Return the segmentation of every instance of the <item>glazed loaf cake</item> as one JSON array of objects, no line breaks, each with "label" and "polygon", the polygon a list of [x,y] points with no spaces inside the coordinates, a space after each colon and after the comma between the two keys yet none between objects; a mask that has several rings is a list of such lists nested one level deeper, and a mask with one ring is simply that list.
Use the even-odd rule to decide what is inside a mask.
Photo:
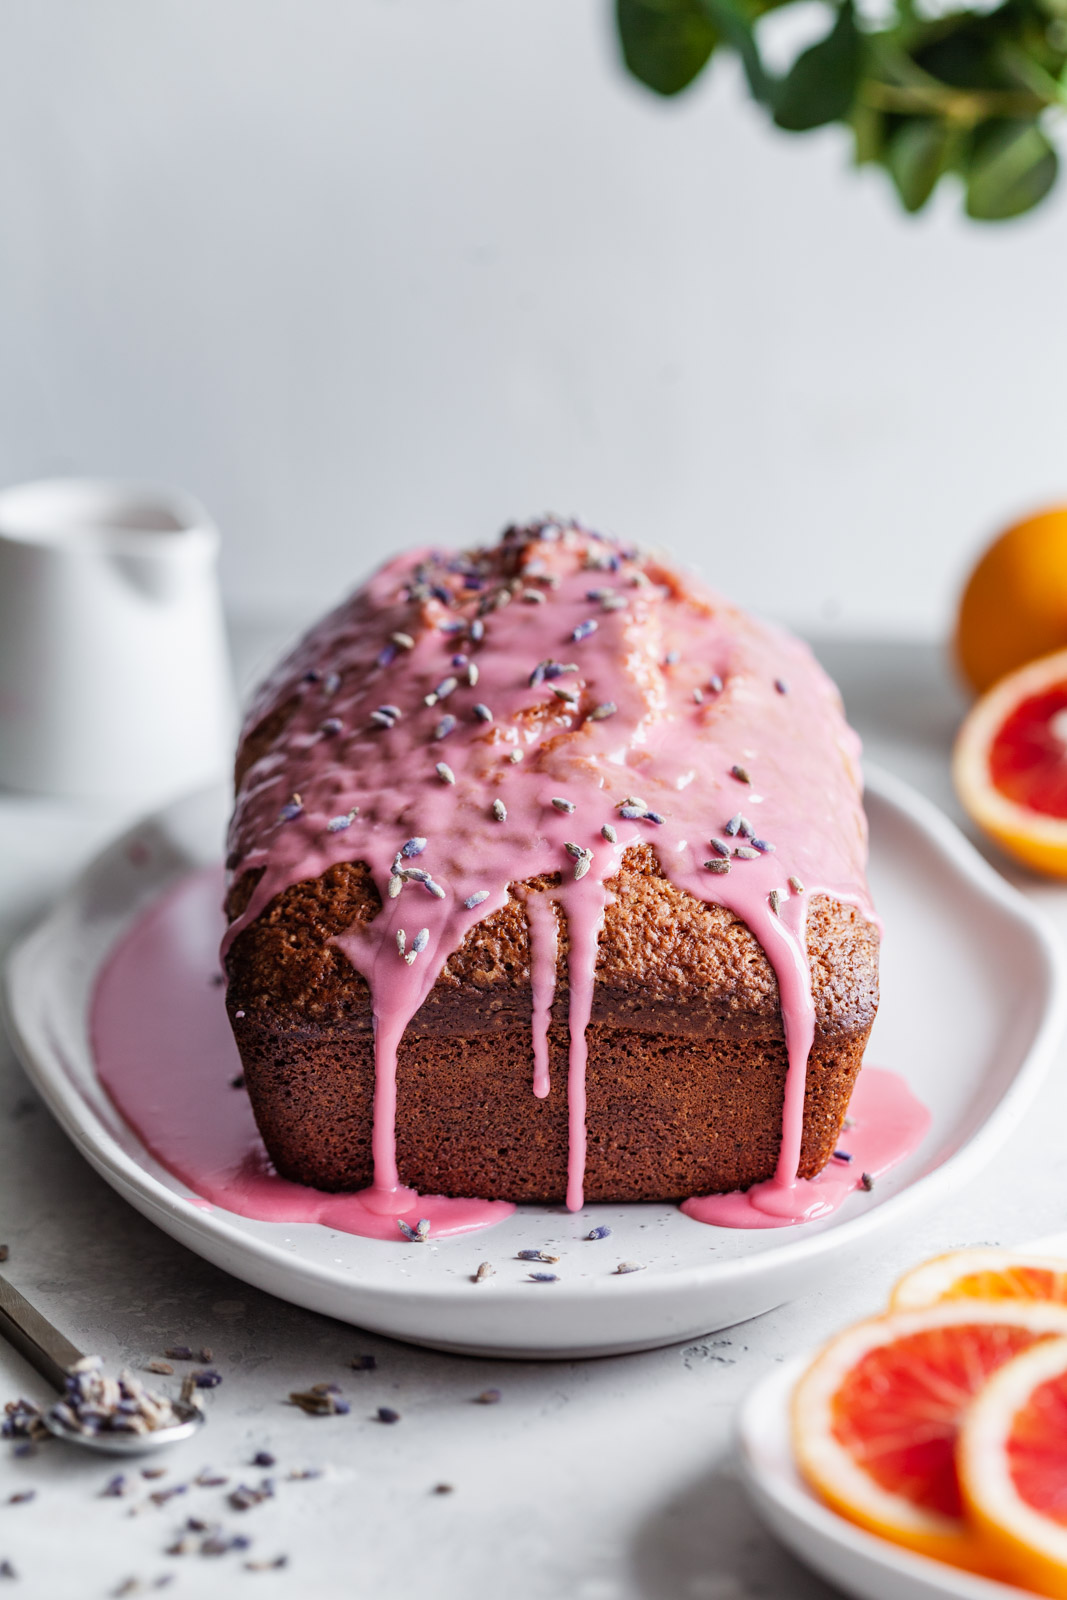
[{"label": "glazed loaf cake", "polygon": [[834,689],[804,647],[664,565],[568,522],[509,529],[497,546],[453,556],[423,551],[394,560],[303,640],[257,694],[240,741],[228,867],[227,1004],[258,1125],[279,1174],[327,1190],[407,1185],[422,1193],[547,1202],[673,1200],[819,1172],[834,1151],[877,1005],[878,936],[864,885],[866,838],[855,740]]}]

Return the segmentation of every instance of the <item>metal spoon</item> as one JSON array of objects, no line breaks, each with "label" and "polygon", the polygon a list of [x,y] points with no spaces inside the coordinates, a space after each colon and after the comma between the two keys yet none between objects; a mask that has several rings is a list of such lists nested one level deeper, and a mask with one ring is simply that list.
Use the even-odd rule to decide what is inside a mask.
[{"label": "metal spoon", "polygon": [[[72,1368],[83,1359],[83,1354],[4,1278],[0,1275],[0,1332],[62,1395]],[[198,1406],[178,1400],[171,1404],[181,1419],[178,1424],[143,1433],[121,1432],[81,1433],[70,1428],[46,1412],[41,1419],[49,1431],[58,1438],[110,1455],[132,1455],[154,1452],[192,1436],[206,1419]]]}]

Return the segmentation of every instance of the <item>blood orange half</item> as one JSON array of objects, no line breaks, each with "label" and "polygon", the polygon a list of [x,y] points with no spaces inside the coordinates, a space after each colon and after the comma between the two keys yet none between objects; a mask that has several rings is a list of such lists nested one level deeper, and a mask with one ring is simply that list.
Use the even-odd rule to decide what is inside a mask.
[{"label": "blood orange half", "polygon": [[905,1310],[951,1300],[1008,1300],[1039,1301],[1067,1304],[1067,1260],[1026,1254],[995,1248],[970,1248],[935,1257],[912,1269],[895,1285],[890,1298],[890,1310]]},{"label": "blood orange half", "polygon": [[964,1516],[955,1462],[955,1447],[962,1414],[992,1373],[1040,1339],[1067,1335],[1067,1306],[1008,1301],[1001,1303],[955,1301],[870,1319],[845,1331],[826,1346],[798,1384],[793,1403],[793,1445],[799,1467],[810,1484],[841,1514],[890,1540],[957,1565],[988,1571],[984,1550]]},{"label": "blood orange half", "polygon": [[980,1530],[1001,1570],[1025,1587],[1067,1600],[1067,1338],[1038,1343],[1002,1367],[985,1387],[963,1420],[957,1452],[961,1487],[968,1512]]},{"label": "blood orange half", "polygon": [[1067,651],[1058,651],[1009,674],[975,704],[960,729],[953,758],[953,775],[959,797],[972,819],[1011,855],[1044,873],[1067,877]]}]

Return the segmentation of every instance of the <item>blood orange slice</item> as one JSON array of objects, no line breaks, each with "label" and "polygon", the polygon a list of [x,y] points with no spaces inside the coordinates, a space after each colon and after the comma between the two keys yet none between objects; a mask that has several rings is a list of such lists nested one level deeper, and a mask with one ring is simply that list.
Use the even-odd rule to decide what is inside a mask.
[{"label": "blood orange slice", "polygon": [[955,1300],[1005,1300],[1040,1301],[1067,1304],[1067,1260],[1019,1253],[995,1248],[973,1248],[941,1255],[923,1263],[906,1274],[894,1287],[890,1299],[890,1310],[905,1310]]},{"label": "blood orange slice", "polygon": [[965,1505],[1003,1571],[1025,1587],[1064,1600],[1067,1595],[1067,1338],[1038,1343],[1002,1367],[985,1387],[964,1418],[956,1453]]},{"label": "blood orange slice", "polygon": [[1041,871],[1059,877],[1067,876],[1067,651],[1058,651],[1009,674],[975,704],[960,729],[953,758],[953,775],[959,797],[972,819],[1012,856]]},{"label": "blood orange slice", "polygon": [[1067,1307],[1008,1301],[1001,1303],[955,1301],[874,1318],[850,1328],[827,1345],[798,1384],[793,1403],[793,1445],[799,1467],[811,1485],[842,1515],[890,1540],[958,1565],[988,1570],[981,1544],[964,1518],[954,1454],[961,1415],[992,1373],[1037,1340],[1067,1333]]}]

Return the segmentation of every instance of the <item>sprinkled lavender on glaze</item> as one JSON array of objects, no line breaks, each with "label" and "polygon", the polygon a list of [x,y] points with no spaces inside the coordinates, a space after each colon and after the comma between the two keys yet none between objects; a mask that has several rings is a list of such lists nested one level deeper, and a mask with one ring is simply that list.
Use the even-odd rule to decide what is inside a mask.
[{"label": "sprinkled lavender on glaze", "polygon": [[601,829],[601,833],[605,840],[612,844],[617,844],[617,832],[614,826],[610,824],[604,824]]},{"label": "sprinkled lavender on glaze", "polygon": [[580,642],[591,636],[599,628],[596,619],[586,619],[577,625],[572,631],[571,638],[573,642]]},{"label": "sprinkled lavender on glaze", "polygon": [[602,1224],[594,1227],[589,1231],[585,1237],[587,1241],[597,1241],[609,1237],[613,1230],[607,1225]]},{"label": "sprinkled lavender on glaze", "polygon": [[489,898],[489,890],[481,890],[473,893],[464,900],[464,904],[467,910],[472,910]]},{"label": "sprinkled lavender on glaze", "polygon": [[438,777],[445,785],[454,785],[456,781],[452,768],[443,762],[438,762],[435,769]]},{"label": "sprinkled lavender on glaze", "polygon": [[327,831],[331,833],[342,832],[353,824],[359,808],[355,808],[351,811],[331,818],[327,824]]},{"label": "sprinkled lavender on glaze", "polygon": [[506,822],[507,818],[507,809],[503,801],[498,797],[493,800],[491,808],[491,812],[494,819],[499,822]]},{"label": "sprinkled lavender on glaze", "polygon": [[566,798],[557,796],[551,798],[551,805],[558,811],[564,814],[573,814],[576,809],[575,803]]},{"label": "sprinkled lavender on glaze", "polygon": [[437,724],[434,731],[434,739],[438,741],[446,739],[454,731],[457,725],[457,719],[451,714],[446,714]]},{"label": "sprinkled lavender on glaze", "polygon": [[473,706],[472,710],[474,715],[480,722],[488,724],[493,722],[493,714],[489,707],[482,703],[478,703]]}]

